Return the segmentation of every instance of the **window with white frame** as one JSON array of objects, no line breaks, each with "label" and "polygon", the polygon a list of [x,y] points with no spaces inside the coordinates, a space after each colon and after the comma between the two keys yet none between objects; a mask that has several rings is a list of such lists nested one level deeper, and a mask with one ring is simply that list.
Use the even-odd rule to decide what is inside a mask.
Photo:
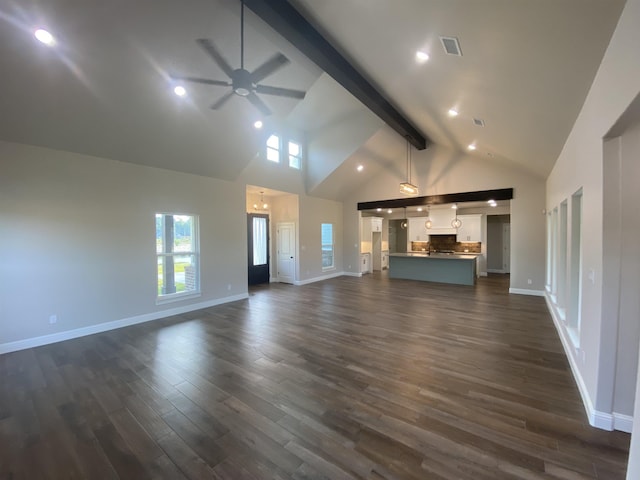
[{"label": "window with white frame", "polygon": [[323,223],[321,226],[321,239],[322,261],[322,269],[325,270],[334,268],[334,245],[333,224],[327,223]]},{"label": "window with white frame", "polygon": [[193,215],[158,213],[155,215],[156,223],[157,288],[157,300],[160,302],[200,293],[199,274],[199,258],[198,217]]},{"label": "window with white frame", "polygon": [[302,150],[301,146],[297,143],[289,140],[288,145],[289,167],[296,169],[301,169],[302,154]]},{"label": "window with white frame", "polygon": [[277,135],[273,134],[268,137],[266,144],[266,152],[267,160],[277,163],[281,162],[280,161],[280,139]]}]

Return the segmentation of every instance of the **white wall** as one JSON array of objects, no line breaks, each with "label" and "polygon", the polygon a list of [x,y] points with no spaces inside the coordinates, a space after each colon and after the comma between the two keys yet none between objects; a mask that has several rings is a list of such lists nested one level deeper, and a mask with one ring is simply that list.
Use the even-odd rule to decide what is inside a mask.
[{"label": "white wall", "polygon": [[[586,100],[560,155],[547,181],[546,209],[553,209],[579,189],[583,188],[582,259],[583,270],[582,287],[582,318],[579,336],[579,349],[566,348],[588,409],[592,422],[604,426],[614,413],[611,379],[615,371],[617,335],[617,328],[611,328],[603,314],[608,308],[603,302],[603,235],[603,138],[635,98],[640,90],[640,64],[637,60],[637,47],[640,43],[640,0],[628,0]],[[557,325],[567,345],[568,334],[564,325]],[[595,276],[592,283],[587,276],[591,270]]]},{"label": "white wall", "polygon": [[[511,288],[540,292],[544,289],[545,221],[543,213],[545,193],[544,180],[489,159],[483,159],[434,145],[425,150],[412,153],[412,162],[417,173],[411,178],[420,187],[420,195],[430,195],[507,188],[514,188],[514,198],[511,202]],[[345,234],[345,270],[356,272],[358,264],[358,231],[357,202],[400,198],[399,185],[404,179],[399,172],[406,172],[405,159],[400,157],[397,165],[382,172],[365,185],[352,193],[344,202]]]},{"label": "white wall", "polygon": [[[333,201],[306,196],[300,196],[300,223],[299,227],[300,263],[300,273],[299,280],[303,282],[343,272],[343,249],[342,245],[343,227],[342,203]],[[334,230],[334,269],[322,271],[321,233],[321,223],[332,223]]]},{"label": "white wall", "polygon": [[[246,250],[237,246],[246,244],[245,192],[233,183],[214,179],[36,147],[0,142],[0,279],[0,345],[131,318],[180,309],[247,295],[247,266]],[[155,245],[155,216],[157,212],[189,213],[199,215],[201,255],[201,298],[156,306],[157,280]],[[58,322],[50,326],[48,319],[51,314],[58,314]]]}]

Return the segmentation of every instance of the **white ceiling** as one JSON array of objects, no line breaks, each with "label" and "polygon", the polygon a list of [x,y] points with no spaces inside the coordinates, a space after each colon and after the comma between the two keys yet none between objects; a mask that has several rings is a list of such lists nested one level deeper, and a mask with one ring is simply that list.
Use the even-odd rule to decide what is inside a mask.
[{"label": "white ceiling", "polygon": [[[0,139],[48,147],[233,180],[255,156],[265,138],[251,127],[259,112],[245,100],[236,96],[218,112],[208,106],[227,91],[225,87],[190,85],[188,99],[180,99],[171,92],[170,72],[225,80],[224,74],[195,43],[196,38],[210,38],[234,68],[239,62],[239,3],[235,0],[192,0],[186,3],[167,0],[108,1],[66,0],[0,0],[0,69],[3,73],[0,94]],[[458,150],[475,141],[477,157],[499,159],[544,178],[550,172],[583,102],[623,6],[623,0],[295,0],[295,4],[349,58],[435,143]],[[270,122],[290,122],[310,135],[362,105],[322,79],[320,70],[248,10],[246,20],[245,64],[251,70],[280,50],[292,62],[262,83],[310,91],[304,101],[261,96],[275,113]],[[393,149],[382,140],[389,135],[386,130],[353,155],[385,159]],[[31,35],[34,27],[46,25],[60,40],[54,49],[37,43]],[[437,36],[458,36],[464,56],[445,56]],[[432,55],[428,63],[416,64],[413,53],[420,47]],[[328,195],[338,196],[343,188],[324,186]],[[461,114],[452,120],[445,114],[454,105]],[[486,127],[474,127],[472,117],[483,118]],[[344,158],[346,166],[355,160]]]}]

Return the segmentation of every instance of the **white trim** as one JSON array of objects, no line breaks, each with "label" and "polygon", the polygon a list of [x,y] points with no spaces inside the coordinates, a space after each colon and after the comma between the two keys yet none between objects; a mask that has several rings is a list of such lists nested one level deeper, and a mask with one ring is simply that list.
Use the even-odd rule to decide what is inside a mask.
[{"label": "white trim", "polygon": [[488,267],[487,271],[488,273],[492,273],[505,274],[506,272],[502,269],[489,269]]},{"label": "white trim", "polygon": [[525,289],[513,288],[509,288],[509,293],[512,294],[519,294],[524,295],[537,296],[544,297],[545,295],[543,291],[537,290]]},{"label": "white trim", "polygon": [[581,396],[588,420],[591,426],[601,429],[610,431],[615,430],[631,433],[633,425],[633,417],[628,415],[616,413],[617,412],[609,413],[595,410],[582,376],[576,362],[581,350],[574,344],[573,333],[566,329],[558,311],[552,301],[553,296],[548,291],[545,297],[547,305],[570,365],[573,376]]},{"label": "white trim", "polygon": [[248,298],[248,293],[220,298],[208,301],[140,315],[136,316],[75,329],[42,336],[0,344],[0,354],[8,353],[12,352],[36,347],[94,334],[176,315],[235,301],[246,299]]},{"label": "white trim", "polygon": [[335,272],[330,274],[299,281],[295,281],[294,285],[300,286],[325,280],[338,277],[344,275],[344,272]]},{"label": "white trim", "polygon": [[632,433],[633,425],[633,416],[626,415],[613,412],[613,429],[627,433]]},{"label": "white trim", "polygon": [[488,276],[488,272],[486,271],[481,271],[483,272],[479,272],[479,276],[483,277],[487,277]]},{"label": "white trim", "polygon": [[363,275],[362,273],[358,272],[343,272],[342,275],[347,276],[358,277],[362,277]]}]

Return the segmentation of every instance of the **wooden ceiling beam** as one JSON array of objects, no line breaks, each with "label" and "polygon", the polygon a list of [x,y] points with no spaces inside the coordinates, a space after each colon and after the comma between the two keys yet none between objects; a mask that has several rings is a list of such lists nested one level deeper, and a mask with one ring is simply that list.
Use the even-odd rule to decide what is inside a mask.
[{"label": "wooden ceiling beam", "polygon": [[387,124],[419,150],[425,149],[431,142],[418,128],[387,100],[385,96],[353,65],[312,25],[286,0],[244,0],[244,4],[307,57],[333,78]]}]

